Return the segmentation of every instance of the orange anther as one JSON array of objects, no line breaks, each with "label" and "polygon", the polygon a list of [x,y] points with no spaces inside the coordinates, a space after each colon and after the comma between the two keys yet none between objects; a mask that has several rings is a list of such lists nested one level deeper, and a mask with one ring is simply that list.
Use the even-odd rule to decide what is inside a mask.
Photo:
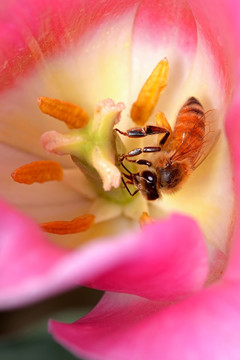
[{"label": "orange anther", "polygon": [[62,235],[69,234],[73,234],[86,231],[87,230],[93,226],[94,222],[95,216],[91,214],[87,214],[82,216],[81,216],[74,219],[70,221],[56,221],[44,223],[41,224],[41,228],[46,232],[56,234]]},{"label": "orange anther", "polygon": [[39,97],[38,100],[39,107],[42,112],[51,116],[57,119],[65,122],[69,129],[77,129],[85,127],[89,121],[89,117],[85,110],[80,107],[72,103],[46,97]]},{"label": "orange anther", "polygon": [[153,220],[149,215],[147,212],[143,212],[139,220],[140,226],[144,226],[145,224],[149,224],[153,222]]},{"label": "orange anther", "polygon": [[36,161],[25,165],[15,170],[11,175],[14,181],[19,182],[17,183],[31,184],[36,182],[41,183],[54,180],[61,181],[63,177],[63,171],[61,165],[54,161],[42,160],[44,161]]},{"label": "orange anther", "polygon": [[138,96],[137,101],[133,105],[131,111],[131,117],[134,122],[139,125],[143,125],[146,123],[155,107],[160,95],[163,91],[167,85],[168,80],[169,66],[168,60],[165,58],[160,61],[144,84]]}]

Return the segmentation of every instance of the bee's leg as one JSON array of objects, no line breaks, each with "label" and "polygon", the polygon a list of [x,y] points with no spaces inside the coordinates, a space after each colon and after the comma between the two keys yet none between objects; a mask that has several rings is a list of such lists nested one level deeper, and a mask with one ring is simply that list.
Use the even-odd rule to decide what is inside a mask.
[{"label": "bee's leg", "polygon": [[143,153],[150,153],[157,152],[161,151],[161,147],[157,146],[148,146],[143,148]]},{"label": "bee's leg", "polygon": [[[137,189],[132,193],[129,188],[127,184],[134,185],[134,177],[139,174],[137,173],[133,173],[121,162],[122,167],[128,172],[128,174],[124,173],[121,174],[123,175],[121,178],[123,183],[126,189],[130,195],[131,196],[133,197],[135,195],[139,192],[139,189]],[[124,180],[123,176],[125,177],[126,177],[127,181]]]},{"label": "bee's leg", "polygon": [[145,165],[151,167],[152,165],[153,164],[149,161],[144,159],[141,159],[137,160],[126,160],[131,162],[135,162],[139,165]]},{"label": "bee's leg", "polygon": [[161,151],[161,147],[157,146],[151,147],[153,146],[147,146],[149,147],[137,148],[130,151],[126,154],[123,154],[120,158],[121,165],[124,159],[127,161],[136,163],[140,165],[143,165],[152,166],[152,164],[150,161],[143,159],[139,159],[137,160],[128,158],[133,157],[139,155],[143,153],[150,153],[157,152]]},{"label": "bee's leg", "polygon": [[[124,178],[122,176],[122,181],[126,189],[130,195],[131,196],[133,197],[135,195],[139,192],[139,189],[136,189],[132,194],[128,186],[127,185],[128,183],[133,185],[134,184],[130,181],[125,182]],[[122,174],[125,176],[126,176],[126,174]]]},{"label": "bee's leg", "polygon": [[170,131],[163,127],[149,125],[145,127],[139,127],[130,129],[125,132],[122,131],[116,128],[115,127],[114,131],[118,132],[123,135],[132,138],[147,137],[145,136],[154,135],[165,134],[162,140],[161,141],[164,139],[164,143],[165,143],[170,134]]},{"label": "bee's leg", "polygon": [[127,136],[131,138],[135,138],[144,137],[146,136],[146,133],[144,128],[133,128],[129,130],[128,130],[125,132],[122,131],[117,128],[115,128],[114,131],[118,132],[122,135]]},{"label": "bee's leg", "polygon": [[163,138],[161,139],[159,143],[160,145],[164,145],[165,144],[167,140],[170,135],[170,131],[167,129],[163,127],[148,125],[150,126],[146,126],[145,130],[146,132],[146,136],[149,135],[164,134]]},{"label": "bee's leg", "polygon": [[122,161],[124,160],[122,159],[121,161],[120,159],[121,165],[130,175],[123,173],[123,175],[127,178],[132,181],[134,174],[132,172],[131,173],[129,169],[127,169],[125,165],[124,165]]},{"label": "bee's leg", "polygon": [[128,172],[128,174],[124,173],[121,174],[126,177],[129,180],[125,181],[123,177],[121,178],[124,185],[130,195],[133,196],[139,192],[139,189],[136,189],[132,194],[128,186],[127,185],[127,184],[134,185],[133,179],[136,174],[134,174],[127,169],[123,163],[121,163],[122,167]]},{"label": "bee's leg", "polygon": [[159,144],[163,146],[166,142],[167,141],[170,134],[170,133],[168,130],[160,141]]}]

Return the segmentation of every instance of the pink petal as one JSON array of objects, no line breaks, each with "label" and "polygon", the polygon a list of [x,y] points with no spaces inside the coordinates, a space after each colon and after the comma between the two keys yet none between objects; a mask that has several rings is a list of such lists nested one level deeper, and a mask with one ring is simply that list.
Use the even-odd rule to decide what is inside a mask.
[{"label": "pink petal", "polygon": [[234,220],[235,226],[232,230],[232,247],[229,262],[228,270],[225,274],[227,278],[239,280],[240,272],[240,264],[239,260],[240,248],[240,219],[239,215],[240,197],[240,149],[239,145],[240,123],[238,120],[240,109],[240,90],[239,88],[236,95],[232,106],[228,114],[227,123],[227,133],[229,140],[230,147],[232,155],[234,168],[234,174],[236,197],[237,202],[236,217]]},{"label": "pink petal", "polygon": [[143,360],[147,359],[156,360],[162,359],[167,360],[175,360],[179,359],[190,360],[214,359],[219,360],[238,360],[240,356],[240,345],[239,341],[240,325],[240,287],[230,283],[226,283],[209,288],[194,296],[182,302],[165,307],[160,303],[148,301],[137,297],[115,294],[106,294],[93,311],[83,318],[72,324],[66,324],[50,321],[49,328],[56,340],[78,356],[98,360]]},{"label": "pink petal", "polygon": [[197,40],[196,24],[189,4],[184,0],[170,0],[167,2],[156,0],[149,2],[146,0],[142,0],[139,4],[136,14],[133,35],[134,36],[133,47],[137,46],[142,42],[155,49],[155,50],[163,44],[165,45],[165,50],[168,51],[168,47],[173,45],[182,48],[183,51],[191,51],[196,50]]},{"label": "pink petal", "polygon": [[208,268],[208,259],[203,237],[195,223],[190,219],[178,215],[174,215],[164,221],[146,226],[135,238],[128,236],[129,246],[128,250],[121,259],[116,259],[109,271],[93,279],[87,286],[103,290],[120,292],[138,295],[151,299],[158,299],[170,301],[185,296],[190,292],[198,290],[202,286],[207,274]]},{"label": "pink petal", "polygon": [[[150,238],[149,255],[154,262],[150,263],[143,255],[148,239],[143,240],[141,235],[130,235],[117,239],[110,244],[108,240],[93,244],[80,251],[73,253],[57,249],[44,240],[41,233],[31,225],[28,233],[27,226],[20,216],[14,212],[14,220],[16,215],[16,228],[12,229],[14,236],[8,242],[4,243],[3,273],[8,275],[3,282],[4,289],[3,296],[3,303],[9,305],[10,295],[14,297],[12,304],[22,303],[71,286],[76,282],[81,283],[90,281],[100,274],[98,278],[99,284],[94,280],[95,286],[102,286],[120,291],[131,291],[134,279],[143,281],[143,272],[140,272],[142,263],[150,268],[147,274],[150,280],[154,274],[156,283],[152,280],[152,285],[159,284],[162,280],[166,291],[167,280],[176,268],[174,263],[167,273],[158,274],[157,258],[153,252],[154,239]],[[59,3],[58,10],[56,14],[56,3],[52,4],[27,1],[23,3],[13,2],[9,5],[9,16],[18,12],[28,27],[22,27],[22,20],[15,21],[16,26],[13,31],[10,25],[2,30],[1,36],[4,35],[9,46],[5,46],[6,56],[7,61],[4,63],[3,84],[9,85],[17,74],[23,74],[36,63],[41,60],[41,54],[50,55],[64,48],[69,39],[64,36],[71,28],[71,24],[80,22],[80,15],[85,8],[79,9],[79,2],[73,2],[70,7],[68,3]],[[197,244],[191,242],[188,238],[182,240],[182,227],[174,229],[179,236],[177,252],[180,256],[175,260],[181,271],[177,279],[173,279],[168,295],[172,292],[174,286],[179,280],[180,284],[178,291],[172,293],[174,298],[184,295],[201,287],[206,275],[206,254],[201,236],[191,221],[187,220],[192,233],[197,239]],[[92,26],[97,26],[98,22],[126,9],[126,3],[117,4],[110,9],[106,8],[98,12],[100,5],[90,1],[85,4],[88,10],[86,18],[99,14]],[[159,289],[143,289],[136,284],[136,288],[131,292],[152,298],[164,298],[164,293]],[[126,269],[123,277],[119,276],[119,290],[113,283],[113,274],[117,275],[127,260],[130,271],[131,287],[126,284],[127,280]],[[167,253],[173,254],[173,243],[168,244],[164,243],[162,253],[160,247],[162,239],[158,240],[157,253],[164,262]],[[40,17],[46,20],[41,27],[46,29],[42,37],[50,39],[46,48],[37,25]],[[191,257],[179,244],[191,245],[195,262],[191,261]],[[161,226],[165,227],[164,223],[152,226],[158,234],[165,234]],[[101,274],[108,270],[109,284]],[[30,63],[19,65],[26,55]],[[13,216],[3,205],[6,217]],[[45,253],[51,254],[47,260],[45,264]],[[24,32],[26,28],[30,29],[31,34]],[[53,39],[48,37],[50,33],[54,34]],[[22,266],[22,277],[18,276]],[[31,258],[38,259],[32,264]],[[135,2],[130,2],[128,6],[132,6]],[[11,255],[13,262],[17,266],[12,266]],[[8,15],[5,20],[8,25]],[[174,240],[174,233],[170,240]],[[12,8],[12,3],[17,8]],[[32,12],[34,16],[28,16]],[[33,41],[37,38],[37,44]],[[200,267],[198,271],[196,264]],[[16,233],[19,228],[19,235]],[[196,269],[191,273],[192,268]],[[29,256],[30,260],[25,260]]]},{"label": "pink petal", "polygon": [[236,217],[234,220],[235,226],[232,230],[232,245],[228,269],[225,275],[227,279],[235,280],[239,281],[240,271],[239,255],[240,253],[240,219],[239,215],[240,199],[240,149],[239,144],[240,124],[239,120],[240,104],[240,38],[240,24],[239,20],[240,16],[240,3],[236,0],[231,0],[229,1],[225,0],[224,2],[227,10],[230,15],[231,23],[233,30],[230,36],[234,39],[236,52],[235,61],[235,81],[236,87],[233,96],[233,101],[227,116],[226,129],[233,161],[235,186],[237,204],[236,209]]},{"label": "pink petal", "polygon": [[[132,293],[142,294],[154,298],[171,299],[184,296],[190,292],[195,291],[202,286],[206,276],[207,266],[207,256],[202,236],[192,220],[176,215],[162,223],[155,224],[146,228],[143,233],[127,234],[111,239],[101,239],[86,245],[75,251],[69,251],[57,248],[49,240],[45,239],[42,232],[28,219],[27,219],[1,202],[0,206],[1,218],[1,248],[0,269],[1,273],[0,284],[0,307],[12,307],[33,301],[72,287],[78,284],[83,284],[93,280],[96,287],[101,288],[102,284],[106,287],[116,287],[112,282],[119,283],[119,291],[128,290]],[[167,231],[171,234],[162,239],[162,235]],[[134,284],[134,280],[142,282]],[[94,281],[95,277],[100,280]],[[125,270],[121,273],[123,266]],[[148,283],[148,288],[144,288]]]},{"label": "pink petal", "polygon": [[[170,65],[169,82],[167,88],[158,103],[157,108],[168,113],[172,110],[172,103],[176,104],[183,91],[185,85],[191,71],[197,47],[197,28],[190,8],[185,0],[171,0],[167,1],[151,0],[153,1],[144,0],[139,3],[134,22],[132,45],[132,59],[131,59],[133,71],[131,77],[131,92],[132,100],[134,102],[142,85],[158,62],[166,56]],[[171,97],[171,105],[167,103]]]},{"label": "pink petal", "polygon": [[53,266],[57,264],[68,252],[60,249],[53,245],[45,239],[43,234],[38,227],[30,220],[21,215],[7,205],[1,202],[0,205],[0,237],[1,241],[0,264],[0,273],[1,271],[0,286],[1,290],[0,301],[1,305],[6,307],[32,301],[36,298],[46,297],[46,293],[51,292],[46,274],[50,272]]},{"label": "pink petal", "polygon": [[112,17],[117,17],[121,14],[126,12],[135,5],[138,1],[123,1],[119,2],[107,1],[104,7],[101,2],[96,2],[95,0],[85,1],[74,0],[70,1],[63,1],[59,0],[47,1],[35,0],[37,1],[25,0],[21,1],[13,0],[2,5],[3,10],[1,16],[0,40],[3,51],[0,58],[0,62],[3,66],[1,85],[1,90],[15,82],[16,77],[23,75],[38,64],[44,64],[45,58],[66,50],[67,46],[72,46],[82,35],[86,31],[96,27],[103,22]]},{"label": "pink petal", "polygon": [[192,0],[188,0],[189,5],[192,10],[195,20],[198,25],[199,37],[203,37],[205,44],[212,55],[208,56],[213,56],[216,74],[222,83],[226,97],[229,99],[232,91],[232,88],[235,77],[234,71],[236,66],[236,44],[237,32],[234,31],[235,29],[232,22],[232,15],[234,11],[239,20],[239,14],[238,9],[239,5],[236,0],[228,2],[227,0],[217,1],[219,0],[213,0],[204,7],[201,1]]}]

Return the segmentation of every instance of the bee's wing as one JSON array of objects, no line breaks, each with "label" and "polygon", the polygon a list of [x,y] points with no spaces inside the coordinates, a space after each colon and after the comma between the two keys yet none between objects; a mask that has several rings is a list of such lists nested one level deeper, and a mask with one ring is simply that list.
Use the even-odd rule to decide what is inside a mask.
[{"label": "bee's wing", "polygon": [[203,144],[199,153],[199,155],[194,162],[193,167],[193,169],[196,169],[206,158],[215,146],[219,139],[221,132],[220,130],[216,130],[218,131],[209,132],[209,133],[205,135]]},{"label": "bee's wing", "polygon": [[192,164],[192,169],[195,169],[201,164],[211,151],[217,142],[219,138],[220,134],[220,130],[216,129],[216,120],[214,116],[209,116],[213,114],[214,110],[209,110],[204,114],[205,118],[205,132],[202,144],[200,146],[198,141],[196,141],[194,133],[194,129],[198,126],[198,122],[203,118],[198,119],[198,120],[194,125],[192,129],[188,135],[181,144],[176,150],[171,157],[171,162],[179,161],[190,158],[193,158],[194,160]]}]

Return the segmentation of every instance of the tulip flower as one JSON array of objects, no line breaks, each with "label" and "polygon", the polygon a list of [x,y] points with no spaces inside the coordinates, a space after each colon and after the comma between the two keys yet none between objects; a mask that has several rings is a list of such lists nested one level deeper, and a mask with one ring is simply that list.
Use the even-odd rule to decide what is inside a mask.
[{"label": "tulip flower", "polygon": [[[239,175],[238,123],[239,93],[237,82],[239,75],[238,2],[213,1],[209,5],[197,0],[143,1],[91,1],[73,0],[67,3],[57,0],[45,2],[22,0],[3,5],[0,31],[2,51],[1,109],[0,136],[2,153],[1,190],[1,210],[0,304],[2,308],[17,307],[81,284],[107,292],[93,311],[72,325],[51,321],[49,328],[54,337],[76,355],[94,359],[209,359],[240,359],[239,332],[240,328],[239,275],[238,255],[239,251],[238,193]],[[173,126],[179,110],[186,100],[194,96],[203,104],[207,124],[213,125],[208,134],[219,134],[203,160],[177,192],[171,195],[165,194],[153,201],[147,201],[140,192],[132,198],[121,181],[124,171],[118,158],[135,148],[143,149],[145,142],[138,138],[134,140],[124,135],[130,127],[164,124],[169,129]],[[151,146],[158,146],[159,136],[149,136]],[[130,173],[137,171],[134,163],[129,162]]]}]

